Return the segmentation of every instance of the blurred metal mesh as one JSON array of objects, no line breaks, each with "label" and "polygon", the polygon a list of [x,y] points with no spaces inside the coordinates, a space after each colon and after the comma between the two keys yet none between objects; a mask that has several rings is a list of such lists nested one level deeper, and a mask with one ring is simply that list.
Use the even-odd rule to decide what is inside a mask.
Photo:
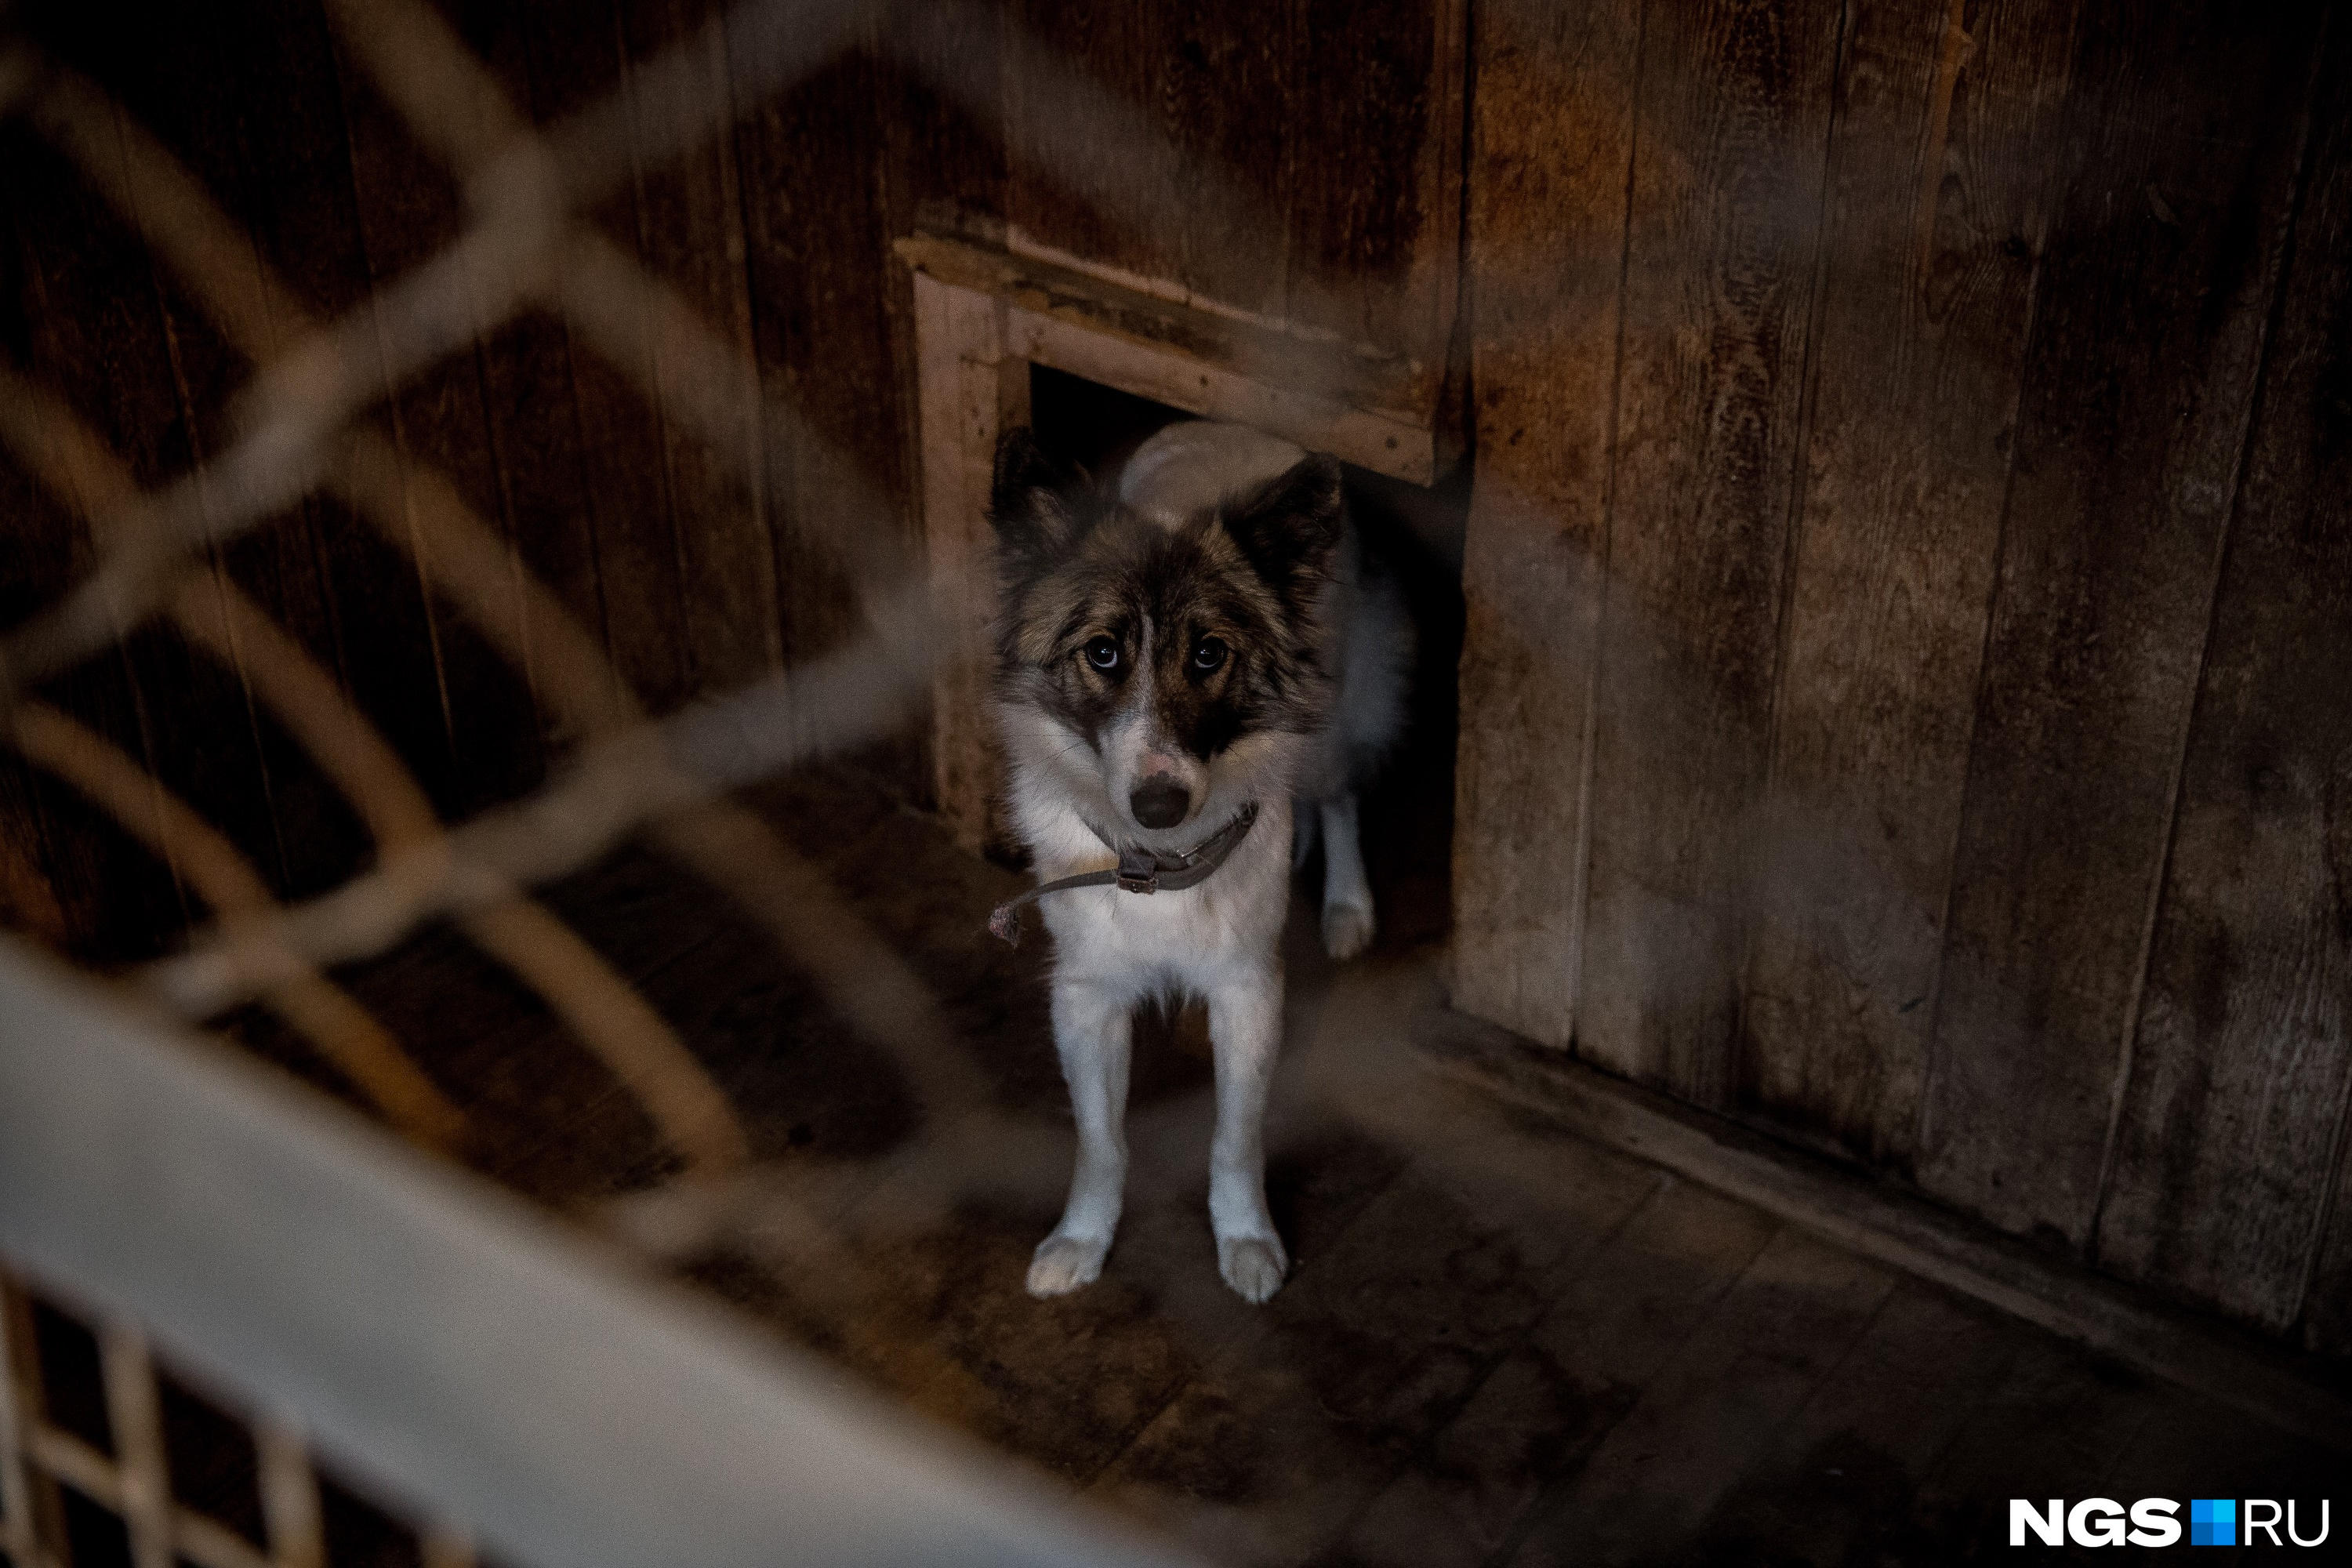
[{"label": "blurred metal mesh", "polygon": [[[636,1098],[685,1169],[679,1188],[719,1205],[755,1189],[765,1235],[850,1299],[865,1289],[856,1266],[819,1226],[792,1216],[826,1207],[825,1174],[751,1173],[745,1136],[728,1100],[656,1011],[527,888],[577,868],[637,830],[738,899],[852,1024],[902,1064],[940,1139],[917,1163],[988,1132],[977,1073],[908,970],[771,829],[721,797],[731,786],[897,729],[921,710],[937,649],[937,595],[961,601],[962,584],[929,583],[890,551],[880,503],[843,460],[835,513],[804,523],[836,543],[866,613],[866,634],[841,651],[653,721],[592,637],[430,465],[395,446],[370,410],[398,385],[525,310],[548,310],[631,374],[756,494],[765,434],[815,442],[793,409],[761,398],[756,370],[675,291],[574,215],[633,169],[683,151],[741,110],[698,92],[694,60],[721,41],[744,96],[780,89],[855,43],[871,18],[844,4],[743,4],[633,73],[630,89],[544,128],[531,126],[438,15],[419,0],[328,0],[338,37],[415,137],[461,181],[472,219],[458,240],[339,319],[316,314],[175,157],[95,85],[20,41],[0,46],[0,103],[64,153],[257,370],[239,401],[238,438],[173,483],[147,491],[59,395],[13,371],[0,371],[0,437],[29,472],[87,521],[99,564],[70,594],[0,641],[0,739],[90,799],[182,875],[215,917],[186,952],[130,978],[140,1004],[196,1021],[258,998],[336,1066],[394,1126],[426,1145],[453,1145],[465,1118],[325,967],[383,952],[426,920],[444,917],[540,996]],[[343,500],[552,702],[562,728],[585,739],[573,763],[541,794],[454,827],[438,820],[411,771],[338,684],[259,604],[195,569],[200,552],[283,512],[314,489]],[[377,847],[373,869],[299,909],[281,908],[228,837],[109,741],[35,694],[39,684],[118,643],[158,616],[199,647],[229,652],[266,706],[347,798]],[[99,1307],[117,1452],[103,1455],[44,1418],[21,1281],[7,1284],[8,1403],[0,1408],[1,1541],[18,1568],[54,1568],[57,1548],[31,1500],[62,1481],[121,1515],[138,1568],[321,1563],[317,1488],[294,1420],[264,1411],[255,1424],[269,1526],[263,1552],[174,1504],[163,1481],[148,1341],[122,1310],[158,1264],[127,1234],[91,1237],[75,1256]],[[12,959],[5,979],[21,1111],[66,1087],[21,1027],[44,981]],[[79,1036],[136,1055],[135,1029],[68,988],[45,997]],[[64,1216],[19,1191],[0,1210],[0,1242],[52,1268],[37,1238]],[[940,1560],[941,1544],[876,1519],[871,1561]],[[1067,101],[1108,124],[1120,111],[1087,83],[1065,80]],[[462,1534],[426,1534],[432,1568],[471,1561]],[[1121,122],[1115,139],[1143,158],[1171,154]],[[287,1283],[263,1276],[242,1282],[257,1304]],[[157,1331],[202,1339],[204,1326],[163,1318]],[[1039,1556],[1066,1555],[1072,1540],[1035,1536]],[[278,1215],[299,1238],[321,1215]],[[578,1542],[519,1539],[522,1554]],[[793,1439],[822,1447],[839,1434],[810,1430]],[[658,355],[625,352],[650,335]]]}]

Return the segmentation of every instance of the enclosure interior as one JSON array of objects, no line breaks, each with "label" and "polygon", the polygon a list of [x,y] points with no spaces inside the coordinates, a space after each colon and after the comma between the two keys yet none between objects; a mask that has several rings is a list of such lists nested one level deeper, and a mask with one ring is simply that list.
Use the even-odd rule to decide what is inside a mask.
[{"label": "enclosure interior", "polygon": [[[937,563],[925,395],[966,372],[929,343],[909,245],[952,242],[989,273],[957,309],[1094,334],[1431,458],[1434,484],[1349,467],[1358,521],[1404,565],[1420,628],[1412,730],[1367,806],[1364,844],[1381,925],[1363,961],[1335,966],[1315,942],[1312,867],[1295,883],[1268,1197],[1297,1268],[1263,1310],[1223,1289],[1204,1214],[1211,1064],[1198,1012],[1140,1031],[1129,1211],[1103,1280],[1038,1302],[1021,1289],[1069,1174],[1067,1100],[1046,1016],[1051,949],[985,934],[1027,879],[957,842],[929,671],[859,688],[816,760],[789,759],[708,799],[625,815],[508,900],[432,907],[371,950],[187,1011],[249,1057],[527,1200],[891,1398],[1225,1562],[1929,1561],[2005,1535],[2005,1499],[2324,1493],[2341,1456],[2244,1401],[2198,1393],[1889,1264],[1885,1249],[1691,1177],[1622,1127],[1671,1128],[1912,1205],[2000,1258],[2004,1282],[2127,1323],[2189,1324],[2282,1385],[2336,1393],[2352,1352],[2352,29],[2320,7],[1610,0],[926,10],[920,26],[858,14],[824,48],[789,58],[759,5],[24,5],[0,16],[0,921],[80,969],[150,994],[217,948],[221,923],[382,886],[384,867],[572,786],[640,725],[845,670],[893,669],[891,592]],[[0,1568],[462,1568],[485,1549],[2,1258],[17,1451],[31,1491],[0,1489]],[[1016,379],[956,394],[1020,409],[1050,449],[1099,475],[1172,405],[1020,359]],[[254,501],[237,488],[289,408],[273,377],[323,342],[349,378],[339,432]],[[515,146],[556,146],[565,185],[544,233],[502,219]],[[1612,1142],[1529,1085],[1632,1107]],[[180,518],[168,571],[126,568],[157,519]]]}]

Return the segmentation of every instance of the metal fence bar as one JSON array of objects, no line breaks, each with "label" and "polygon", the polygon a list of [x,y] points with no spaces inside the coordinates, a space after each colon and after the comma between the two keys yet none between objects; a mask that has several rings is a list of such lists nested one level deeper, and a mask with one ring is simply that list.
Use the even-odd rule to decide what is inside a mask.
[{"label": "metal fence bar", "polygon": [[326,1554],[319,1485],[304,1435],[299,1424],[284,1416],[264,1415],[254,1423],[259,1490],[271,1568],[324,1568]]},{"label": "metal fence bar", "polygon": [[[263,879],[223,833],[111,743],[46,703],[23,704],[6,738],[17,751],[91,798],[161,858],[178,868],[215,915],[233,920],[259,919],[278,907]],[[463,1114],[403,1052],[388,1031],[348,993],[310,965],[296,963],[276,976],[265,994],[272,1007],[399,1126],[422,1141],[445,1146],[455,1142],[464,1125]]]},{"label": "metal fence bar", "polygon": [[133,1568],[173,1568],[173,1505],[156,1377],[145,1337],[134,1324],[116,1317],[104,1321],[99,1332],[105,1401],[115,1447],[116,1506],[127,1529]]},{"label": "metal fence bar", "polygon": [[[244,434],[206,468],[137,501],[106,529],[119,540],[96,570],[60,603],[0,638],[0,715],[15,706],[27,687],[116,639],[118,617],[144,618],[177,557],[208,539],[215,542],[260,523],[321,481],[352,444],[342,427],[377,397],[543,295],[571,230],[567,212],[640,165],[719,129],[724,106],[682,104],[656,148],[633,144],[630,106],[608,100],[538,136],[520,136],[470,186],[476,222],[432,260],[381,287],[364,306],[304,331],[266,364],[242,396]],[[781,83],[850,41],[862,10],[838,0],[795,4],[753,0],[719,23],[752,79]],[[637,79],[675,99],[703,41],[696,38],[651,62]],[[0,54],[0,75],[16,83],[45,67],[16,47]],[[459,126],[488,110],[477,100],[450,113],[446,123]],[[430,31],[412,29],[408,43],[430,54]]]},{"label": "metal fence bar", "polygon": [[[437,586],[462,605],[519,668],[534,672],[574,731],[603,736],[642,720],[642,709],[562,605],[528,576],[511,585],[496,543],[440,477],[362,430],[339,462],[360,507],[395,545],[416,554]],[[31,104],[32,118],[157,247],[232,338],[266,364],[284,338],[320,327],[176,160],[86,80],[50,66]],[[652,1015],[612,984],[582,984],[587,950],[561,927],[503,903],[465,911],[461,920],[492,952],[524,973],[646,1103],[694,1166],[708,1174],[740,1163],[743,1140],[701,1076]],[[531,134],[470,55],[427,13],[406,8],[383,15],[345,10],[343,19],[425,138],[473,174],[498,147]],[[767,828],[739,810],[715,802],[676,818],[664,842],[770,924],[791,956],[816,969],[831,994],[911,995],[902,964],[876,973],[877,943],[848,954],[832,923],[780,905],[747,864],[797,863]],[[758,402],[755,370],[716,341],[680,298],[583,226],[563,237],[564,273],[601,280],[571,313],[660,321],[659,337],[697,358],[689,421],[729,448],[728,386]],[[923,1083],[961,1082],[972,1075],[918,995],[906,1006],[853,1008],[853,1019],[894,1054],[924,1056]],[[417,836],[377,812],[366,813],[387,853],[415,848]],[[288,720],[331,771],[341,748],[290,711]],[[872,510],[880,503],[855,484],[843,491],[849,510]],[[763,416],[808,438],[789,410],[771,406]],[[91,512],[131,510],[117,485]],[[717,837],[739,850],[733,858],[701,852]],[[366,727],[359,721],[325,727],[345,736]],[[849,538],[881,538],[887,531],[845,530]],[[348,791],[365,812],[367,793]],[[738,478],[756,485],[755,468]]]},{"label": "metal fence bar", "polygon": [[20,1292],[0,1273],[0,1544],[16,1568],[45,1568],[49,1560],[44,1545],[43,1516],[54,1511],[39,1493],[46,1490],[47,1480],[32,1465],[30,1432],[38,1406],[28,1320]]},{"label": "metal fence bar", "polygon": [[[726,1173],[744,1162],[745,1140],[722,1096],[668,1027],[588,944],[526,896],[515,894],[467,913],[464,923],[477,941],[531,986],[646,1106],[663,1133],[698,1173]],[[260,358],[273,351],[278,319],[299,330],[310,319],[178,162],[90,83],[58,68],[34,102],[36,122],[72,157],[129,221],[136,222],[213,310],[225,331]],[[184,633],[238,671],[352,803],[384,854],[429,847],[442,828],[404,764],[309,654],[231,583],[192,586],[193,570],[164,603]],[[95,528],[131,510],[138,490],[126,468],[59,397],[0,368],[0,432],[50,489],[76,503]]]},{"label": "metal fence bar", "polygon": [[89,1299],[152,1326],[194,1370],[269,1407],[299,1411],[321,1445],[438,1515],[469,1521],[503,1553],[548,1568],[691,1562],[698,1568],[765,1568],[772,1563],[1137,1563],[1173,1560],[1055,1503],[1010,1468],[957,1449],[726,1317],[602,1255],[506,1194],[429,1160],[217,1046],[172,1031],[12,942],[0,945],[0,1249]]},{"label": "metal fence bar", "polygon": [[[0,1353],[5,1353],[8,1375],[0,1381],[0,1466],[5,1466],[5,1521],[0,1521],[0,1551],[23,1568],[57,1568],[68,1550],[57,1489],[68,1486],[121,1521],[133,1568],[328,1568],[320,1489],[304,1432],[298,1422],[264,1414],[245,1422],[253,1439],[266,1551],[222,1522],[183,1504],[173,1489],[157,1363],[143,1327],[118,1314],[103,1314],[96,1335],[111,1456],[47,1420],[44,1380],[33,1335],[33,1294],[4,1269],[0,1274]],[[464,1533],[444,1531],[425,1540],[454,1542],[440,1560],[453,1568],[472,1568]]]}]

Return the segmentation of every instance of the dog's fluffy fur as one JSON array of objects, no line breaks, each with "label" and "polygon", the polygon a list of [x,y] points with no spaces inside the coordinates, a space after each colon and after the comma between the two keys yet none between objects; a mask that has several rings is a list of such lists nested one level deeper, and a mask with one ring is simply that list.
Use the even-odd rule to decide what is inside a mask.
[{"label": "dog's fluffy fur", "polygon": [[1080,1146],[1066,1213],[1034,1256],[1027,1287],[1044,1297],[1097,1279],[1119,1216],[1126,1158],[1123,1127],[1132,1011],[1147,996],[1200,995],[1207,1003],[1218,1093],[1209,1202],[1223,1277],[1247,1300],[1263,1302],[1278,1287],[1288,1263],[1264,1202],[1261,1118],[1280,1032],[1284,984],[1278,949],[1295,840],[1301,862],[1316,825],[1326,847],[1323,937],[1334,957],[1352,957],[1371,939],[1375,922],[1358,843],[1356,794],[1401,731],[1412,635],[1399,593],[1362,553],[1332,459],[1238,426],[1189,422],[1167,427],[1135,452],[1115,489],[1056,469],[1023,429],[1007,434],[997,454],[993,503],[1001,595],[995,708],[1010,761],[1010,815],[1042,880],[1112,867],[1123,844],[1174,855],[1194,848],[1254,803],[1259,817],[1223,867],[1195,889],[1144,896],[1099,887],[1056,893],[1041,905],[1057,948],[1052,1008],[1057,1047],[1073,1097]]}]

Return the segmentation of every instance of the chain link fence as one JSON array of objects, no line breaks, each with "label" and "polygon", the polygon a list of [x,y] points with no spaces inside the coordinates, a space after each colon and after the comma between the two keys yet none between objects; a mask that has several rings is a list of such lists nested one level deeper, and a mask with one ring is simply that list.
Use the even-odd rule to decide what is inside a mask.
[{"label": "chain link fence", "polygon": [[[463,190],[470,221],[455,243],[339,316],[314,310],[197,178],[104,90],[26,41],[0,33],[0,110],[32,128],[127,225],[256,373],[236,403],[235,441],[182,478],[148,489],[56,389],[0,368],[0,442],[87,526],[96,564],[70,592],[0,640],[0,737],[171,866],[212,916],[182,952],[120,976],[110,998],[19,949],[0,953],[0,1501],[5,1557],[18,1568],[70,1568],[87,1529],[114,1530],[136,1568],[304,1568],[331,1562],[310,1437],[390,1487],[419,1518],[415,1550],[426,1568],[472,1563],[471,1527],[526,1563],[1142,1560],[1135,1548],[813,1381],[812,1372],[663,1295],[478,1187],[335,1121],[174,1028],[257,1001],[343,1074],[389,1125],[425,1147],[457,1148],[467,1116],[331,972],[445,920],[535,994],[641,1103],[683,1173],[634,1205],[634,1224],[667,1234],[757,1204],[760,1224],[845,1298],[872,1289],[821,1219],[850,1177],[837,1170],[760,1171],[729,1099],[638,990],[531,891],[640,833],[733,897],[850,1025],[902,1067],[937,1137],[899,1162],[952,1171],[1036,1131],[995,1125],[975,1068],[910,970],[771,827],[725,797],[734,787],[901,730],[924,709],[943,637],[970,596],[901,557],[885,504],[842,458],[831,513],[804,521],[837,549],[866,629],[839,651],[654,720],[588,631],[437,469],[385,429],[378,406],[392,391],[526,311],[545,311],[629,374],[752,494],[769,438],[823,444],[686,299],[581,216],[603,194],[872,36],[866,8],[838,3],[743,4],[631,73],[630,89],[537,127],[423,0],[329,0],[337,43]],[[289,628],[203,559],[317,492],[346,504],[544,698],[578,752],[541,792],[457,825],[441,821],[394,746]],[[331,892],[288,907],[226,834],[121,747],[42,696],[40,688],[159,619],[228,664],[343,795],[374,843],[373,865]],[[259,1528],[241,1535],[173,1497],[152,1331],[221,1389],[257,1458]],[[1027,63],[1084,133],[1058,142],[1076,160],[1174,156],[1113,99],[1036,51]],[[43,1323],[87,1328],[104,1421],[75,1431],[69,1393],[44,1372]],[[949,94],[981,92],[991,66],[907,45]],[[698,90],[698,63],[723,48],[738,97],[732,107]],[[914,40],[956,7],[906,7],[879,36]]]}]

